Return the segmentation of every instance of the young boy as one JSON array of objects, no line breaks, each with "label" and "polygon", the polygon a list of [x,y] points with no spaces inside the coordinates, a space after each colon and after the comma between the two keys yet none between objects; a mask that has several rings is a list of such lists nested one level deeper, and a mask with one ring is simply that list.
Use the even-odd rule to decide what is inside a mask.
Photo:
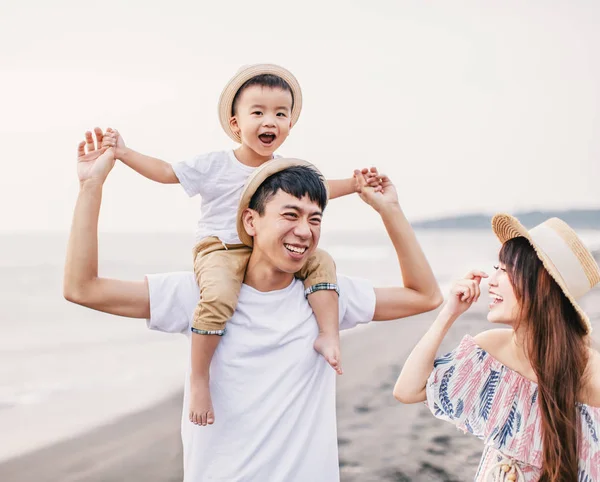
[{"label": "young boy", "polygon": [[[115,148],[115,157],[145,177],[161,183],[180,183],[189,196],[200,194],[202,198],[201,216],[196,233],[196,245],[193,251],[195,275],[201,292],[201,300],[194,313],[191,360],[192,364],[191,384],[190,421],[202,425],[213,424],[214,416],[209,387],[209,367],[220,337],[225,333],[225,325],[235,310],[251,249],[251,242],[241,243],[236,230],[236,216],[239,199],[246,181],[257,167],[274,158],[274,153],[282,144],[297,121],[302,107],[302,93],[296,78],[284,68],[269,63],[243,67],[229,82],[222,92],[219,103],[219,116],[222,127],[233,140],[241,144],[235,151],[212,152],[175,165],[135,152],[127,147],[117,130],[108,129],[102,144]],[[338,291],[334,260],[325,251],[317,250],[297,277],[305,280],[306,294],[319,324],[319,334],[314,347],[340,375],[341,373],[338,316]],[[330,199],[356,192],[355,178],[328,181]],[[304,247],[283,244],[290,256],[302,251]],[[371,185],[378,185],[377,171],[373,169],[367,173]]]}]

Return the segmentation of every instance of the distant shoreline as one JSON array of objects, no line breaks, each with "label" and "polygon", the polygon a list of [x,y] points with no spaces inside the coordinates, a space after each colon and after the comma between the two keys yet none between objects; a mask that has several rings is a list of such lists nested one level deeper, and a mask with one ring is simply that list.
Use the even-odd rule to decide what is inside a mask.
[{"label": "distant shoreline", "polygon": [[[520,220],[520,222],[529,228],[539,224],[548,218],[557,217],[568,223],[573,229],[596,229],[600,230],[600,209],[571,209],[562,211],[555,210],[518,212],[513,215]],[[479,213],[480,214],[472,214],[456,216],[441,217],[429,220],[417,221],[412,222],[412,226],[416,229],[489,229],[491,223],[492,215]]]},{"label": "distant shoreline", "polygon": [[[583,229],[600,230],[600,208],[589,208],[587,209],[548,210],[537,210],[510,212],[522,222],[528,228],[532,227],[551,217],[559,217],[575,229]],[[481,229],[489,229],[493,214],[487,213],[473,213],[469,214],[441,216],[427,219],[416,219],[407,213],[414,229],[454,229],[458,230]],[[130,235],[179,236],[193,239],[193,230],[186,231],[182,230],[168,230],[157,229],[153,230],[128,231],[118,230],[100,231],[100,235]],[[4,230],[0,228],[0,237],[7,236],[39,235],[41,234],[67,238],[69,234],[69,230]],[[356,232],[360,230],[345,228],[330,229],[330,233]]]}]

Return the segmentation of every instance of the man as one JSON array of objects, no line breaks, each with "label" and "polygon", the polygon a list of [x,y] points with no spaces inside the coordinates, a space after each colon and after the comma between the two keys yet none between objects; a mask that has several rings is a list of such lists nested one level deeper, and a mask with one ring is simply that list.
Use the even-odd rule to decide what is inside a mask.
[{"label": "man", "polygon": [[[253,247],[237,309],[211,363],[211,390],[217,421],[209,427],[191,424],[185,412],[182,418],[185,480],[191,482],[208,480],[235,481],[329,482],[339,480],[335,407],[335,372],[312,347],[319,330],[305,295],[303,284],[293,276],[317,247],[327,190],[319,173],[306,162],[280,159],[253,175],[242,196],[238,224],[239,235],[252,237]],[[64,296],[70,301],[111,314],[147,319],[149,328],[167,332],[189,334],[193,312],[200,296],[192,273],[174,273],[149,276],[137,282],[98,278],[97,228],[103,184],[114,164],[112,148],[102,152],[88,143],[86,154],[83,142],[79,147],[78,171],[80,191],[75,210],[65,267]],[[441,303],[442,297],[430,267],[400,207],[394,186],[387,177],[383,176],[381,193],[369,188],[362,173],[355,172],[361,199],[374,208],[382,219],[398,256],[404,287],[373,288],[369,281],[338,276],[340,329],[347,329],[366,322],[402,318],[434,309]],[[184,408],[188,407],[189,379],[185,386]]]}]

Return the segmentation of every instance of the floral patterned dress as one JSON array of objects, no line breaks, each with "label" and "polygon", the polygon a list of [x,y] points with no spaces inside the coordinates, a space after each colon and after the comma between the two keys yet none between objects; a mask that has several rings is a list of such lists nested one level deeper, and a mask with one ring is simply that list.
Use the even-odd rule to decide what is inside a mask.
[{"label": "floral patterned dress", "polygon": [[[538,385],[505,366],[476,344],[471,336],[466,335],[454,351],[437,359],[427,383],[427,406],[437,418],[451,422],[464,432],[468,432],[483,440],[485,446],[475,480],[482,482],[497,482],[510,481],[525,482],[538,481],[541,475],[542,457],[541,417],[537,398]],[[600,482],[600,408],[577,404],[581,422],[579,465],[578,482]]]}]

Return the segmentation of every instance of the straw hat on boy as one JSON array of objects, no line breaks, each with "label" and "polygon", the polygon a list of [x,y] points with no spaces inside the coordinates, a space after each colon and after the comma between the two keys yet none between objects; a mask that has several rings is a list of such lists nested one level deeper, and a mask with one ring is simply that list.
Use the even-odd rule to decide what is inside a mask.
[{"label": "straw hat on boy", "polygon": [[545,268],[560,287],[579,315],[582,323],[588,334],[593,330],[588,317],[579,305],[577,301],[600,281],[600,269],[593,256],[572,228],[559,218],[551,218],[528,231],[514,216],[506,214],[496,214],[492,220],[492,228],[499,240],[503,243],[515,237],[524,237],[529,241]]},{"label": "straw hat on boy", "polygon": [[275,75],[287,82],[291,89],[293,100],[291,116],[292,125],[295,125],[299,117],[302,107],[302,94],[300,86],[294,75],[286,69],[280,66],[273,64],[255,64],[242,67],[228,83],[223,90],[219,100],[218,109],[219,119],[222,127],[228,136],[236,142],[241,143],[241,137],[233,131],[229,123],[230,119],[233,115],[233,101],[237,92],[243,84],[252,78],[259,75],[268,74]]},{"label": "straw hat on boy", "polygon": [[251,200],[258,188],[267,178],[276,173],[295,166],[306,166],[317,172],[321,178],[327,192],[327,199],[329,199],[328,185],[320,171],[312,164],[304,160],[289,158],[278,158],[267,162],[258,167],[247,180],[240,199],[237,216],[237,232],[242,243],[250,247],[253,247],[253,239],[245,230],[242,219],[243,212],[248,208]]}]

